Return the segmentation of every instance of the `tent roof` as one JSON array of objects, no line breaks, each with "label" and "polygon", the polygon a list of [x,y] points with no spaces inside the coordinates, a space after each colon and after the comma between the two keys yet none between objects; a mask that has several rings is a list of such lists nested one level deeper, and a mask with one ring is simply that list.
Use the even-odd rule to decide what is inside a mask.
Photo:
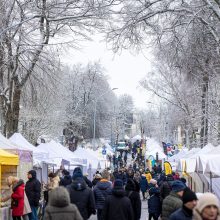
[{"label": "tent roof", "polygon": [[156,149],[151,151],[146,151],[146,154],[144,155],[150,156],[150,155],[154,156],[155,160],[156,158],[156,153],[158,153],[158,158],[159,160],[163,159],[167,157],[164,153],[165,152],[163,152],[159,150]]},{"label": "tent roof", "polygon": [[1,149],[0,150],[0,165],[18,165],[19,163],[19,157],[16,155],[9,153],[8,152]]},{"label": "tent roof", "polygon": [[19,133],[14,133],[9,139],[11,142],[15,144],[28,150],[29,150],[33,151],[33,155],[34,159],[37,159],[41,161],[48,158],[48,153],[44,150],[38,148],[34,146],[30,143]]}]

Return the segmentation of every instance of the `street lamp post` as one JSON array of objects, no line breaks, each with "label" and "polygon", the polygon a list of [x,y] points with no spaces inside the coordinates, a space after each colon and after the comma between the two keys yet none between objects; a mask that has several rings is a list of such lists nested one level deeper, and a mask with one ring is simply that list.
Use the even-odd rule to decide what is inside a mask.
[{"label": "street lamp post", "polygon": [[94,100],[93,99],[94,103],[94,108],[93,123],[93,148],[95,151],[95,143],[96,129],[96,116],[97,102],[99,99],[111,91],[118,89],[119,88],[115,88],[111,89],[112,90],[106,92],[99,96]]}]

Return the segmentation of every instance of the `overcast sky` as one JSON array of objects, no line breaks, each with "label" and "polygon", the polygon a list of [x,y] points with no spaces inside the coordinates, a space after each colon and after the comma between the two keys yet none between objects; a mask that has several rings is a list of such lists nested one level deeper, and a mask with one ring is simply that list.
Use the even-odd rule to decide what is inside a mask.
[{"label": "overcast sky", "polygon": [[136,107],[140,108],[144,108],[146,106],[145,103],[149,97],[146,92],[139,86],[139,82],[151,69],[151,64],[148,58],[150,56],[147,52],[143,54],[143,52],[136,55],[132,54],[128,51],[124,51],[120,54],[115,54],[111,51],[107,49],[105,43],[99,41],[101,40],[97,38],[94,42],[87,42],[83,43],[82,50],[79,51],[71,49],[66,53],[62,55],[63,62],[71,64],[75,64],[79,62],[87,64],[90,61],[99,61],[104,67],[109,78],[109,83],[112,88],[117,88],[119,89],[114,91],[117,95],[127,93],[132,95],[134,102]]}]

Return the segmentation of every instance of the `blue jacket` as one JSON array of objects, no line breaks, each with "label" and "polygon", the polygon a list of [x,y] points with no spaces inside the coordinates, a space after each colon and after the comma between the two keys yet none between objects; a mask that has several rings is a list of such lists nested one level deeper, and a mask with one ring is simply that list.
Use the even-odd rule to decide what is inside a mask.
[{"label": "blue jacket", "polygon": [[148,183],[145,176],[141,176],[140,185],[141,190],[142,192],[146,192],[148,188]]},{"label": "blue jacket", "polygon": [[160,192],[159,188],[156,187],[150,184],[149,187],[149,194],[150,198],[148,200],[148,212],[153,214],[157,214],[158,217],[161,213],[161,209],[162,207],[160,199]]},{"label": "blue jacket", "polygon": [[94,190],[93,189],[95,199],[96,209],[103,209],[105,201],[107,197],[107,196],[112,194],[112,184],[108,181],[101,181],[103,180],[100,181],[95,185]]},{"label": "blue jacket", "polygon": [[170,215],[169,220],[192,220],[193,214],[192,215],[192,210],[187,209],[184,205],[183,207],[177,210],[173,213]]}]

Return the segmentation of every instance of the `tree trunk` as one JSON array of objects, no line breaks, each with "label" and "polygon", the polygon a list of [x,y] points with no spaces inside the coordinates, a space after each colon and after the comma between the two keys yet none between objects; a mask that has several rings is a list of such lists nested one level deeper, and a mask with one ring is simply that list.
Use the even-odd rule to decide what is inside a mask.
[{"label": "tree trunk", "polygon": [[6,116],[6,135],[9,139],[9,137],[14,134],[12,133],[18,132],[18,125],[19,119],[20,107],[21,89],[18,84],[19,83],[14,82],[15,84],[13,92],[12,97],[11,103]]},{"label": "tree trunk", "polygon": [[208,116],[207,118],[208,110],[208,94],[209,84],[208,86],[209,78],[207,73],[203,78],[202,93],[202,110],[201,127],[200,138],[201,144],[201,148],[203,148],[208,142]]}]

